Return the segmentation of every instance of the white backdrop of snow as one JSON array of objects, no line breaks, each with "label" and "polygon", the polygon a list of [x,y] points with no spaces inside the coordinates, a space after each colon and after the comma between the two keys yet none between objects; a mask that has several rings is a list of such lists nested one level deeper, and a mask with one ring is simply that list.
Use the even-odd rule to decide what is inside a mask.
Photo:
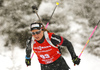
[{"label": "white backdrop of snow", "polygon": [[[7,48],[4,47],[5,42],[4,38],[5,40],[5,37],[1,35],[0,38],[0,69],[5,70],[40,70],[40,65],[37,59],[37,57],[35,54],[33,58],[32,57],[32,62],[31,66],[27,67],[25,64],[25,49],[21,49],[17,47],[14,47],[14,48],[13,52]],[[100,58],[96,56],[94,56],[94,55],[87,52],[87,50],[85,50],[82,55],[81,57],[81,61],[80,65],[76,66],[78,65],[74,66],[71,59],[70,54],[66,56],[63,56],[65,59],[68,65],[70,66],[71,70],[98,70],[100,69],[99,65],[100,67]],[[81,38],[79,34],[80,33],[78,33],[73,36],[76,36],[71,39],[73,40],[72,43],[73,45],[77,55],[79,55],[81,51],[84,46],[85,45],[81,45],[80,42]],[[51,15],[52,14],[47,12],[52,12],[52,8],[54,8],[54,5],[50,3],[45,3],[43,2],[40,7],[42,8],[39,8],[39,13],[40,15],[45,14]],[[72,21],[71,21],[70,23],[70,27],[69,31],[70,33],[73,32],[78,32],[76,31],[83,28],[81,27],[83,26],[76,24],[76,22]],[[73,19],[70,15],[69,20],[73,20]],[[83,32],[84,31],[80,30],[79,32]],[[76,38],[80,38],[79,40]],[[67,18],[69,17],[67,16],[66,16]],[[75,27],[72,27],[73,26]],[[74,41],[76,42],[73,42]]]}]

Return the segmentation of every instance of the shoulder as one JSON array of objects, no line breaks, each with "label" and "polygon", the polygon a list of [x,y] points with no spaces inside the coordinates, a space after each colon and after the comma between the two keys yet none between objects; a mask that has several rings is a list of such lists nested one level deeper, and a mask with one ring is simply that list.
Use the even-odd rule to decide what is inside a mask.
[{"label": "shoulder", "polygon": [[51,39],[54,40],[58,41],[59,43],[61,40],[61,36],[53,34],[52,33]]},{"label": "shoulder", "polygon": [[59,45],[62,45],[64,40],[63,41],[63,37],[58,35],[53,34],[51,38],[51,40],[54,44],[55,43]]},{"label": "shoulder", "polygon": [[61,36],[53,34],[52,34],[51,38],[51,42],[55,45],[56,45],[60,44],[61,40]]}]

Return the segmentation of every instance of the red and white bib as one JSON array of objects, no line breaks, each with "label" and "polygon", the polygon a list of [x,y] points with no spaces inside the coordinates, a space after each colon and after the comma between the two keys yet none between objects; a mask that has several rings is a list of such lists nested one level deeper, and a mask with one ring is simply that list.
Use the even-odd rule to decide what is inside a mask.
[{"label": "red and white bib", "polygon": [[[58,59],[61,55],[58,48],[52,46],[48,43],[46,39],[45,39],[43,43],[38,43],[35,39],[34,42],[33,49],[37,56],[40,63],[43,64],[48,64],[53,62]],[[53,33],[48,33],[49,37],[50,41],[51,39],[51,37]]]}]

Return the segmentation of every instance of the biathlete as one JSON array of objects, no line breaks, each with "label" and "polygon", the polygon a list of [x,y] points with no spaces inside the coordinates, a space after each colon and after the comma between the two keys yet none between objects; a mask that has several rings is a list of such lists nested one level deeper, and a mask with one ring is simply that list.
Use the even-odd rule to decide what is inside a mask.
[{"label": "biathlete", "polygon": [[67,48],[71,55],[73,63],[79,65],[80,61],[80,57],[79,59],[75,52],[73,46],[70,41],[69,41],[61,36],[55,34],[50,32],[44,27],[43,23],[39,22],[34,22],[36,23],[32,23],[30,26],[31,31],[32,35],[32,37],[28,39],[28,41],[26,43],[26,55],[25,62],[27,66],[31,65],[31,54],[32,50],[35,52],[41,65],[41,70],[69,70],[70,68],[67,64],[63,57],[62,56],[60,51],[58,47],[59,46],[65,46]]}]

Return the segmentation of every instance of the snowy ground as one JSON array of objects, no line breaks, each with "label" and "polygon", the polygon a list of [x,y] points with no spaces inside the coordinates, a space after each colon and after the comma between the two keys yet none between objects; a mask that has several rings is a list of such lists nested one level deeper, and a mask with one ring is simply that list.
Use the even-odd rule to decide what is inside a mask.
[{"label": "snowy ground", "polygon": [[[4,43],[3,36],[0,36],[0,44],[1,42],[0,47],[0,69],[5,70],[35,70],[33,69],[38,70],[40,70],[40,65],[37,59],[36,55],[35,54],[32,60],[32,65],[28,67],[25,65],[25,49],[20,49],[19,47],[15,47],[13,51],[11,51],[7,48],[4,48]],[[70,54],[69,54],[66,56],[63,57],[65,58],[68,65],[70,66],[71,70],[99,70],[100,69],[99,65],[100,67],[100,58],[93,55],[87,52],[87,50],[85,50],[82,55],[81,57],[81,61],[80,65],[76,66],[78,65],[74,66],[71,59]],[[77,53],[78,56],[79,54],[80,53],[82,49],[82,45],[76,44],[74,44],[76,53]]]}]

